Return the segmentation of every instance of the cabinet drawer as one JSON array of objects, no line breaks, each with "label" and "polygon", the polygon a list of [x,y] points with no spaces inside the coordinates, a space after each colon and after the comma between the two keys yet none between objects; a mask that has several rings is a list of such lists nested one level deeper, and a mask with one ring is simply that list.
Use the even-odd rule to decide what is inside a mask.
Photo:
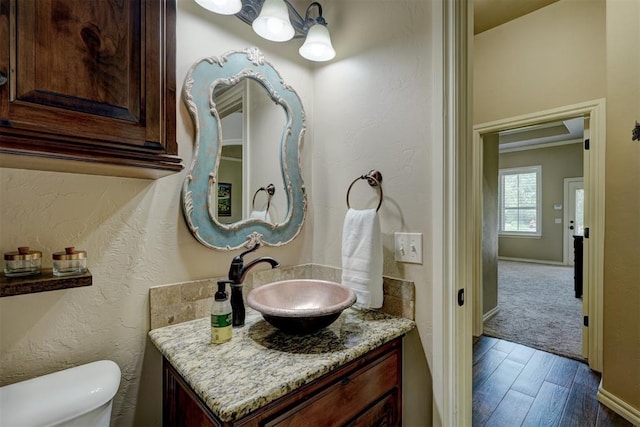
[{"label": "cabinet drawer", "polygon": [[262,425],[270,427],[275,426],[282,427],[308,425],[309,420],[314,420],[314,426],[334,426],[343,425],[357,416],[383,396],[398,386],[400,382],[399,374],[400,358],[399,352],[392,352],[375,363],[344,377],[313,397],[272,419],[266,421]]}]

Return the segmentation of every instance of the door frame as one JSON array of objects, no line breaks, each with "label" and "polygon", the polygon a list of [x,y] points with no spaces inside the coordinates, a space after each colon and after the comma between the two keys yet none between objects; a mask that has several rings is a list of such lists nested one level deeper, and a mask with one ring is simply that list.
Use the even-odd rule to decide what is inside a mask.
[{"label": "door frame", "polygon": [[[482,294],[481,289],[482,267],[482,159],[483,152],[482,136],[486,134],[514,128],[527,126],[546,121],[555,121],[583,115],[590,118],[590,150],[584,150],[585,226],[589,227],[589,239],[585,239],[584,251],[585,263],[583,274],[585,281],[583,303],[589,319],[587,356],[589,365],[595,371],[602,372],[603,290],[605,187],[605,141],[606,137],[605,124],[606,115],[604,98],[495,121],[478,125],[473,127],[473,140],[471,152],[472,176],[471,185],[468,189],[472,195],[473,208],[466,213],[468,219],[472,224],[472,232],[468,242],[472,246],[473,278],[472,282],[473,290],[473,324],[457,331],[471,340],[471,335],[478,336],[482,334]],[[462,238],[468,238],[461,233]]]},{"label": "door frame", "polygon": [[434,112],[442,111],[435,120],[439,125],[434,128],[434,141],[443,141],[434,163],[434,173],[441,172],[442,179],[434,181],[435,187],[441,196],[434,213],[434,252],[442,255],[434,258],[434,277],[442,285],[433,287],[433,409],[433,425],[472,425],[472,344],[471,339],[472,311],[469,303],[472,299],[472,257],[468,213],[471,209],[471,177],[472,79],[473,1],[445,0],[441,2],[433,2],[433,32],[437,47],[434,51],[433,63],[443,65],[434,69]]},{"label": "door frame", "polygon": [[583,189],[584,187],[584,178],[578,177],[571,178],[564,178],[563,187],[564,185],[563,208],[563,264],[572,266],[575,264],[570,264],[571,256],[571,252],[570,247],[572,247],[572,242],[568,226],[570,218],[569,211],[569,202],[571,198],[569,190],[571,183],[581,182]]}]

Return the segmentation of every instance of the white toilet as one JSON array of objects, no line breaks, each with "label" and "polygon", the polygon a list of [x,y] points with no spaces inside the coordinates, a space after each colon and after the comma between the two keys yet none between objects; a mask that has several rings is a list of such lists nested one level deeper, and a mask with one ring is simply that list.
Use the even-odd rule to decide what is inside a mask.
[{"label": "white toilet", "polygon": [[111,414],[112,400],[119,387],[121,372],[117,364],[109,360],[101,360],[6,386],[0,388],[0,426],[83,426],[109,426]]}]

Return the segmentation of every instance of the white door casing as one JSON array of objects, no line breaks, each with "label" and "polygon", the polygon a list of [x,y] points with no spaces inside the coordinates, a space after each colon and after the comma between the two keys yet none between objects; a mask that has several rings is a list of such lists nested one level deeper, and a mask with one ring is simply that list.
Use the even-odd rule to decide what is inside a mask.
[{"label": "white door casing", "polygon": [[478,336],[482,334],[482,294],[481,289],[482,267],[482,239],[482,135],[544,122],[560,120],[583,115],[590,121],[590,149],[584,151],[584,168],[585,210],[584,215],[585,227],[589,227],[589,238],[584,240],[583,297],[584,312],[589,318],[589,327],[583,339],[590,367],[594,370],[602,372],[602,312],[604,241],[604,213],[605,105],[604,98],[536,113],[496,121],[475,126],[473,130],[472,163],[472,177],[470,191],[473,195],[473,209],[469,209],[467,214],[473,229],[469,236],[461,235],[469,245],[473,245],[473,321],[464,332],[468,334]]}]

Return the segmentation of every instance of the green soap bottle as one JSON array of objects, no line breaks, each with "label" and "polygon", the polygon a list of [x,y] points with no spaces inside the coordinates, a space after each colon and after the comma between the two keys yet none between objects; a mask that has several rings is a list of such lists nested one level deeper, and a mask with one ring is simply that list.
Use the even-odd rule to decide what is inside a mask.
[{"label": "green soap bottle", "polygon": [[232,308],[225,289],[226,288],[226,284],[231,282],[225,280],[217,281],[218,289],[214,296],[214,299],[211,311],[211,344],[220,344],[231,340],[232,336]]}]

